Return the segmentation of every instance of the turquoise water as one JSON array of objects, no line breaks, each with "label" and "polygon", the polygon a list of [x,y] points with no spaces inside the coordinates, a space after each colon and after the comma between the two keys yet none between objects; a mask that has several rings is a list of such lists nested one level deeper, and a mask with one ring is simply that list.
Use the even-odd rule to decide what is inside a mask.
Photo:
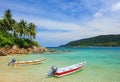
[{"label": "turquoise water", "polygon": [[[46,82],[120,82],[120,47],[102,48],[97,47],[95,48],[53,48],[58,50],[55,52],[48,52],[37,54],[22,55],[18,55],[3,57],[0,58],[0,65],[2,65],[2,68],[0,69],[0,73],[2,70],[2,72],[0,75],[3,78],[0,78],[0,82],[4,81],[7,82]],[[75,73],[59,78],[53,77],[47,78],[46,76],[46,72],[50,70],[51,66],[56,65],[58,68],[71,65],[76,63],[83,62],[81,61],[86,61],[87,63],[84,68],[84,69]],[[42,64],[32,65],[23,66],[9,67],[6,65],[2,64],[3,61],[6,64],[12,57],[14,57],[18,60],[32,60],[42,58],[47,58],[47,61],[43,62]],[[11,78],[14,76],[16,78]]]}]

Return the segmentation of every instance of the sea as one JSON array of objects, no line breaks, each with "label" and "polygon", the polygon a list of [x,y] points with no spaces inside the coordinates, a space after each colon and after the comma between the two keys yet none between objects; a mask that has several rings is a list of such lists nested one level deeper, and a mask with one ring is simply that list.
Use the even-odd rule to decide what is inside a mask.
[{"label": "sea", "polygon": [[[0,82],[120,82],[120,47],[93,47],[75,48],[77,47],[72,48],[58,47],[58,48],[56,47],[52,48],[47,48],[56,52],[50,52],[38,53],[30,54],[14,55],[4,56],[0,56]],[[85,61],[87,62],[83,69],[75,73],[70,74],[62,77],[58,77],[50,76],[52,77],[47,77],[47,72],[52,68],[50,67],[55,65],[58,68],[65,67],[70,65],[79,63]],[[16,58],[17,61],[32,60],[41,59],[46,58],[47,60],[39,64],[31,65],[26,65],[12,66],[8,66],[7,64],[12,58]]]}]

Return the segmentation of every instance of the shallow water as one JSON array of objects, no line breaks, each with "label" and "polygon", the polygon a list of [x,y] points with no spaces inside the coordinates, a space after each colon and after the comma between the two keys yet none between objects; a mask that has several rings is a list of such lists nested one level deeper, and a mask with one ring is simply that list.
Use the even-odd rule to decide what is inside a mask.
[{"label": "shallow water", "polygon": [[[120,82],[120,49],[119,47],[117,48],[56,48],[57,50],[57,52],[49,53],[48,52],[37,54],[22,55],[4,56],[0,56],[0,82]],[[56,65],[58,68],[70,65],[81,62],[83,61],[86,61],[87,63],[84,68],[83,70],[77,72],[60,78],[54,77],[49,77],[51,78],[46,77],[46,72],[48,72],[50,70],[51,66]],[[37,59],[46,58],[48,59],[41,64],[31,65],[17,66],[13,67],[11,66],[7,66],[7,63],[14,57],[18,60],[32,60]]]}]

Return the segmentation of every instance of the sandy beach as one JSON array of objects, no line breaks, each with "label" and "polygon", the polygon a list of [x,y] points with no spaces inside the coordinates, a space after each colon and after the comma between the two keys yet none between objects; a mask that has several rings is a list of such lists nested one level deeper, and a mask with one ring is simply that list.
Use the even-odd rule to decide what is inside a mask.
[{"label": "sandy beach", "polygon": [[[0,82],[118,82],[120,81],[119,77],[120,77],[119,71],[120,73],[119,58],[119,51],[118,53],[119,48],[111,48],[105,49],[103,50],[102,48],[98,49],[93,49],[87,48],[89,49],[75,49],[70,52],[62,52],[44,53],[38,54],[20,55],[14,55],[4,56],[0,56]],[[77,72],[60,78],[54,77],[46,77],[46,73],[50,70],[51,66],[56,65],[58,68],[74,64],[79,62],[84,61],[84,60],[88,61],[83,70]],[[7,66],[7,64],[12,58],[16,58],[18,60],[32,60],[46,58],[47,60],[40,64],[33,65],[29,65],[15,66],[16,67],[11,66]],[[112,57],[112,61],[111,59]],[[100,53],[97,53],[98,52]]]}]

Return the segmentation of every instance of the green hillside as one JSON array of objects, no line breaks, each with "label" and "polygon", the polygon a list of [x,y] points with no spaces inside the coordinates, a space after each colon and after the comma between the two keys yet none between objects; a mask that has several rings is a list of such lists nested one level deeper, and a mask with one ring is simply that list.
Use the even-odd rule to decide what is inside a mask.
[{"label": "green hillside", "polygon": [[113,47],[111,46],[120,46],[120,34],[117,35],[102,35],[94,37],[84,39],[73,41],[70,42],[64,45],[60,45],[63,47],[63,46],[66,47],[64,46],[69,47],[74,47],[72,46],[81,47],[94,46],[107,46],[105,47],[109,46]]}]

